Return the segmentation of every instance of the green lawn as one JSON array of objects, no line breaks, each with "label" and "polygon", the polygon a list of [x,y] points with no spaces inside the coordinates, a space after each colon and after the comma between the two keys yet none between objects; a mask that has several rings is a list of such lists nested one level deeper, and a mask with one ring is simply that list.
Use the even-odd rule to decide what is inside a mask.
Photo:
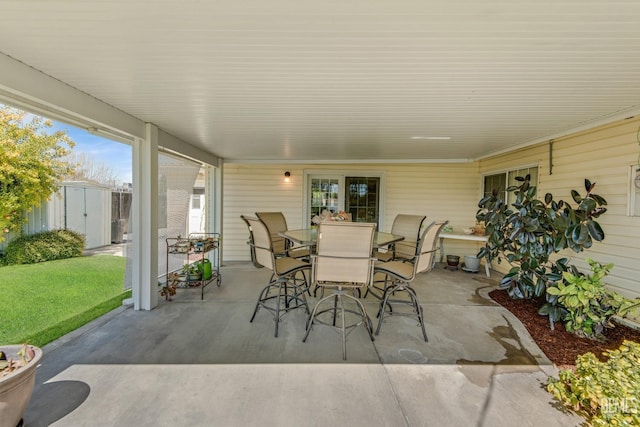
[{"label": "green lawn", "polygon": [[123,299],[130,296],[130,291],[123,291],[126,258],[108,255],[96,255],[25,265],[0,266],[0,344],[13,344],[26,342],[38,346],[42,346],[104,314],[121,305]]}]

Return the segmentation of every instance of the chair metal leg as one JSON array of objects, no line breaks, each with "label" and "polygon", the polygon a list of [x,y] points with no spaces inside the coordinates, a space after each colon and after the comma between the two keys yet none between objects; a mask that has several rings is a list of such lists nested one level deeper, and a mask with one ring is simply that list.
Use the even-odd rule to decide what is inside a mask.
[{"label": "chair metal leg", "polygon": [[[341,294],[339,299],[338,294],[335,298],[340,300],[340,306],[342,315],[341,324],[342,340],[343,356],[343,360],[346,360],[347,356],[346,351],[346,323],[345,325],[346,319],[344,305],[344,301],[342,296]],[[336,314],[335,312],[336,308],[334,304],[334,327],[335,325],[335,318]]]},{"label": "chair metal leg", "polygon": [[261,302],[264,301],[272,285],[270,284],[263,288],[263,289],[260,294],[257,302],[252,316],[250,320],[250,323],[252,323],[261,305]]},{"label": "chair metal leg", "polygon": [[[282,295],[281,290],[282,292],[282,283],[280,283],[278,287],[278,293],[276,299],[275,315],[274,319],[275,323],[275,335],[276,339],[278,337],[278,333],[280,318],[280,305],[281,301],[280,300]],[[287,299],[285,295],[285,304],[287,304]],[[286,291],[286,283],[285,285],[285,293]]]},{"label": "chair metal leg", "polygon": [[365,326],[370,337],[371,341],[374,341],[373,330],[372,322],[366,312],[366,310],[364,306],[359,300],[354,298],[354,300],[358,306],[362,316],[363,322]]},{"label": "chair metal leg", "polygon": [[378,312],[377,316],[378,318],[378,323],[375,334],[377,336],[379,333],[384,318],[385,312],[384,308],[388,305],[390,308],[391,306],[388,301],[390,293],[390,291],[393,287],[394,286],[390,287],[387,287],[384,292]]},{"label": "chair metal leg", "polygon": [[407,291],[411,298],[414,303],[414,305],[420,326],[422,330],[423,336],[426,343],[428,340],[424,323],[423,311],[421,306],[418,300],[417,295],[412,288],[407,286],[405,290]]},{"label": "chair metal leg", "polygon": [[306,322],[306,331],[302,341],[305,342],[313,326],[313,320],[316,316],[321,303],[327,299],[331,297],[332,296],[328,296],[318,301],[309,315]]},{"label": "chair metal leg", "polygon": [[[305,343],[315,322],[339,329],[342,335],[343,359],[345,361],[347,356],[346,347],[346,339],[348,335],[353,329],[362,324],[367,331],[372,341],[374,341],[372,323],[366,312],[363,304],[356,297],[349,295],[342,290],[336,290],[333,294],[325,297],[318,301],[314,307],[306,322],[306,331],[302,341]],[[360,320],[352,324],[347,324],[346,317],[347,313],[355,314],[360,316]],[[344,299],[346,298],[353,300],[358,308],[357,311],[345,307]],[[324,320],[318,318],[318,315],[330,312],[332,318]],[[325,309],[319,308],[331,299],[333,299],[332,305]],[[341,315],[340,324],[336,326],[338,310]]]},{"label": "chair metal leg", "polygon": [[303,277],[302,284],[298,285],[299,280],[295,276],[299,271],[290,276],[285,276],[275,279],[275,275],[272,275],[272,279],[269,284],[262,290],[260,294],[250,321],[251,323],[255,318],[257,313],[261,307],[271,312],[275,323],[275,337],[278,337],[279,329],[279,324],[285,314],[289,311],[300,307],[304,307],[306,313],[309,313],[309,309],[305,294],[307,287],[306,277],[303,272]]},{"label": "chair metal leg", "polygon": [[[395,314],[405,316],[417,316],[418,324],[421,328],[425,342],[428,342],[428,338],[426,333],[426,329],[424,323],[423,311],[414,289],[412,289],[408,284],[400,283],[389,287],[385,291],[383,301],[382,299],[378,312],[379,319],[375,334],[378,335],[385,315],[391,315]],[[387,313],[385,309],[387,305],[391,307],[391,302],[410,305],[414,313],[392,312],[391,310]],[[410,301],[402,300],[395,300],[391,301],[389,297],[397,292],[403,292],[401,291],[407,292]]]}]

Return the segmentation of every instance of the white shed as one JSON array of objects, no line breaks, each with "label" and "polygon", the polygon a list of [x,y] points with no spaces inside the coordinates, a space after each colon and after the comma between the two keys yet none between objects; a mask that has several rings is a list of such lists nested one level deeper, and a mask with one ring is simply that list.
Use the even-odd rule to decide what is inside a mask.
[{"label": "white shed", "polygon": [[111,244],[111,188],[88,182],[75,181],[62,183],[57,193],[51,199],[47,206],[47,215],[48,229],[68,229],[85,235],[87,249],[99,247]]}]

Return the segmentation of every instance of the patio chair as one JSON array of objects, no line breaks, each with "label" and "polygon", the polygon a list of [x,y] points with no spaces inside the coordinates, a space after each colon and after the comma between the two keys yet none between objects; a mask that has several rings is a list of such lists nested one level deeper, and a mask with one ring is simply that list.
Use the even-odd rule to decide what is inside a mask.
[{"label": "patio chair", "polygon": [[[276,258],[268,230],[265,224],[257,218],[248,217],[243,215],[242,219],[248,224],[253,240],[252,245],[255,251],[257,263],[271,270],[272,274],[268,284],[260,293],[250,322],[254,320],[259,309],[263,308],[272,313],[275,324],[275,337],[278,336],[279,323],[287,312],[299,308],[304,308],[305,312],[309,314],[309,309],[305,294],[308,290],[308,284],[304,271],[312,268],[309,263],[301,260],[289,257]],[[302,278],[295,277],[300,273]]]},{"label": "patio chair", "polygon": [[[404,316],[416,316],[426,343],[428,339],[424,324],[423,310],[418,300],[415,290],[410,285],[418,273],[425,273],[431,271],[435,265],[435,254],[438,249],[438,235],[442,229],[449,221],[435,221],[425,228],[418,242],[415,253],[411,260],[398,260],[376,263],[374,269],[375,273],[380,273],[390,280],[390,285],[385,287],[378,312],[378,323],[375,334],[378,335],[385,316],[395,315]],[[412,312],[393,311],[393,304],[403,304],[411,306]],[[397,294],[405,291],[410,299],[396,299]]]},{"label": "patio chair", "polygon": [[[241,219],[244,221],[248,228],[249,232],[249,239],[247,243],[250,247],[250,255],[252,263],[256,268],[263,268],[263,266],[258,263],[256,259],[255,248],[252,229],[251,228],[250,224],[247,220],[248,217],[241,215]],[[254,220],[258,218],[253,218]]]},{"label": "patio chair", "polygon": [[[323,289],[332,290],[331,294],[322,298],[317,302],[307,320],[306,332],[302,342],[306,341],[314,325],[319,324],[329,326],[340,330],[342,335],[343,359],[346,360],[346,338],[357,326],[364,325],[372,341],[374,340],[371,321],[359,299],[346,292],[350,291],[354,292],[370,285],[373,274],[373,261],[372,252],[375,224],[369,223],[334,222],[324,222],[319,225],[316,252],[312,257],[312,277],[313,283]],[[355,307],[345,307],[345,300],[352,301]],[[353,320],[354,314],[357,320]]]},{"label": "patio chair", "polygon": [[[411,260],[415,256],[417,244],[420,237],[422,225],[427,216],[416,215],[398,214],[395,218],[392,226],[391,233],[403,236],[404,240],[395,243],[389,247],[385,252],[377,251],[374,252],[374,257],[381,262],[388,262],[394,260]],[[370,293],[378,299],[382,299],[382,293],[387,285],[387,277],[383,280],[379,280],[374,277],[374,280],[371,287],[366,290],[365,297]]]},{"label": "patio chair", "polygon": [[269,231],[273,245],[274,252],[276,257],[289,256],[295,258],[309,258],[310,252],[309,248],[303,247],[292,247],[291,242],[279,234],[280,233],[288,230],[286,219],[282,212],[255,212],[256,216],[265,224]]},{"label": "patio chair", "polygon": [[397,214],[392,225],[391,233],[404,236],[404,240],[391,245],[386,252],[375,251],[374,255],[378,260],[386,262],[393,260],[401,259],[408,260],[414,257],[418,240],[420,236],[421,228],[426,216],[417,215]]}]

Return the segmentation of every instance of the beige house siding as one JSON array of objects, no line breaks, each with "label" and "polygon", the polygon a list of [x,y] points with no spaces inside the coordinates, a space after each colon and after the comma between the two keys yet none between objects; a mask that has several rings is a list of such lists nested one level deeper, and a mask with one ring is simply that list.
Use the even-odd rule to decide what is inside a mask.
[{"label": "beige house siding", "polygon": [[[249,260],[249,251],[246,243],[248,236],[246,226],[240,219],[240,214],[252,214],[257,211],[282,211],[286,216],[289,228],[301,228],[302,224],[304,172],[338,173],[361,172],[380,173],[384,175],[383,183],[385,196],[383,209],[384,221],[382,228],[386,231],[390,230],[393,219],[397,213],[426,214],[427,220],[446,219],[458,230],[475,224],[475,214],[481,190],[479,176],[478,163],[414,164],[345,164],[329,165],[307,164],[294,165],[288,164],[241,164],[229,163],[224,165],[224,222],[225,261]],[[447,252],[461,255],[476,254],[478,247],[475,243],[448,242]],[[291,171],[291,179],[289,183],[284,182],[284,171]]]},{"label": "beige house siding", "polygon": [[[524,164],[539,163],[539,180],[538,195],[542,198],[546,192],[553,194],[556,200],[561,199],[572,202],[570,192],[572,188],[584,195],[584,178],[597,183],[595,192],[606,198],[608,211],[599,220],[606,236],[603,242],[595,242],[592,248],[579,255],[569,250],[561,255],[569,257],[583,270],[589,269],[584,259],[588,257],[604,263],[614,262],[615,266],[607,280],[611,287],[628,296],[640,296],[640,217],[633,217],[628,215],[631,186],[630,172],[631,166],[638,163],[640,148],[637,138],[640,123],[640,119],[632,118],[559,139],[553,142],[553,166],[551,175],[549,165],[549,144],[545,143],[480,161],[480,174],[487,174],[498,170],[515,169]],[[499,269],[507,271],[504,262]]]}]

